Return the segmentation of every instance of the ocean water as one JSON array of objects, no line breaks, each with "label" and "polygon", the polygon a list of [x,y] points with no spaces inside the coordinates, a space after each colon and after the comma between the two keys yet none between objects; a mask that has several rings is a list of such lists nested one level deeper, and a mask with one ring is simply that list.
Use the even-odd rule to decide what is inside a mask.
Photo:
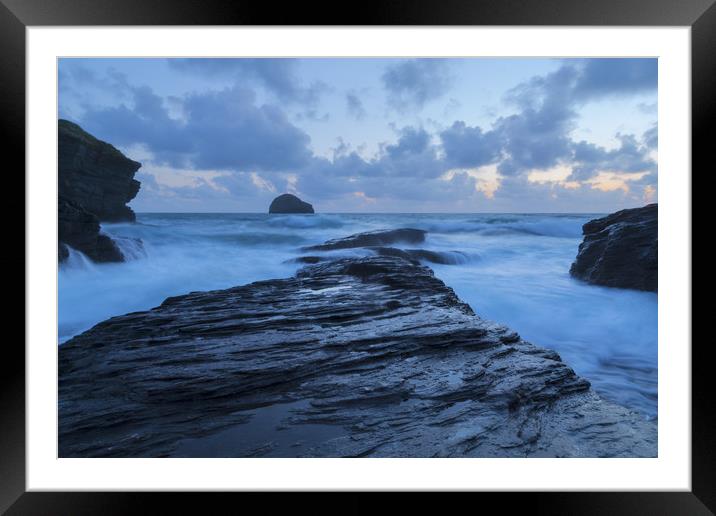
[{"label": "ocean water", "polygon": [[[570,277],[568,271],[581,239],[581,225],[597,215],[541,214],[330,214],[302,215],[228,214],[138,214],[136,223],[104,224],[102,230],[117,240],[129,262],[114,264],[94,264],[76,250],[59,270],[59,316],[58,335],[60,343],[112,316],[150,308],[160,304],[166,297],[201,290],[220,289],[265,279],[291,276],[302,265],[289,262],[301,254],[299,247],[364,231],[414,226],[429,231],[424,245],[411,245],[450,254],[453,263],[449,265],[426,264],[482,317],[508,325],[528,341],[556,351],[605,398],[638,411],[651,419],[657,416],[657,294],[587,285]],[[339,255],[363,255],[365,250],[335,251]],[[136,244],[136,238],[142,239],[143,247]]]}]

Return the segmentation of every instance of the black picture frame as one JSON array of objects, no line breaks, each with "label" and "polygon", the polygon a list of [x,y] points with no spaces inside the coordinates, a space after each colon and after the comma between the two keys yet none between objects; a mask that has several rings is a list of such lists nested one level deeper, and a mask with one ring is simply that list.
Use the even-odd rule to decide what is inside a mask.
[{"label": "black picture frame", "polygon": [[[528,25],[579,26],[691,26],[692,47],[692,169],[713,170],[711,158],[716,121],[716,0],[522,0],[403,0],[388,2],[363,1],[356,10],[344,3],[325,6],[321,4],[256,2],[219,0],[0,0],[0,138],[6,182],[12,179],[16,183],[5,187],[3,201],[9,226],[14,228],[2,257],[7,276],[19,277],[18,271],[25,266],[25,231],[20,232],[19,213],[25,214],[24,177],[20,171],[25,169],[25,33],[27,26],[110,25]],[[593,493],[482,493],[478,496],[504,504],[523,506],[534,514],[714,514],[716,510],[716,437],[716,427],[711,416],[716,405],[708,357],[710,340],[692,341],[692,492]],[[0,510],[12,514],[123,514],[152,512],[150,502],[161,504],[161,513],[175,512],[170,506],[206,512],[207,493],[198,498],[181,493],[47,493],[25,492],[25,353],[18,338],[6,338],[3,344],[0,380]],[[332,509],[342,513],[372,512],[374,495],[353,496]],[[20,311],[26,304],[9,295],[8,310]],[[8,328],[17,324],[20,314],[8,317]],[[213,493],[211,503],[232,495]],[[303,498],[307,506],[317,509],[311,498]],[[430,508],[421,497],[415,497],[423,508]],[[441,502],[442,513],[450,509]]]}]

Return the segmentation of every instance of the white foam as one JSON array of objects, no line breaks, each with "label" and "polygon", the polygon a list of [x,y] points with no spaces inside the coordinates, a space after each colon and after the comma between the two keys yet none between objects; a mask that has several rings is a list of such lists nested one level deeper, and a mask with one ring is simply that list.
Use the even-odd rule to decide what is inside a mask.
[{"label": "white foam", "polygon": [[60,270],[68,272],[81,271],[88,271],[95,272],[96,268],[95,263],[83,253],[75,249],[68,245],[66,245],[68,256],[64,262],[60,264]]}]

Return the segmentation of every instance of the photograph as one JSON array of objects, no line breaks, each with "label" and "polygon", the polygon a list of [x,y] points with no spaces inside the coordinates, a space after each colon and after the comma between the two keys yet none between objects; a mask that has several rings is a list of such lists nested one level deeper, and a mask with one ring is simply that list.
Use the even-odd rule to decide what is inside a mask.
[{"label": "photograph", "polygon": [[285,57],[57,57],[57,176],[48,170],[44,181],[57,183],[57,343],[57,401],[57,451],[64,458],[658,458],[658,123],[659,61],[658,57]]}]

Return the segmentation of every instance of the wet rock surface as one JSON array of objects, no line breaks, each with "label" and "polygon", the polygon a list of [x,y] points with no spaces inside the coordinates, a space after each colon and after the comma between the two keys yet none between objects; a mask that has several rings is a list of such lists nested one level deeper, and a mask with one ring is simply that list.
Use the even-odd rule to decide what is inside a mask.
[{"label": "wet rock surface", "polygon": [[112,318],[59,346],[59,456],[64,457],[210,456],[431,457],[479,456],[484,457],[603,457],[656,455],[656,425],[637,414],[601,399],[554,352],[529,344],[508,328],[480,318],[426,267],[394,255],[332,260],[304,267],[292,278],[263,281],[220,291],[198,292],[171,298],[152,310]]},{"label": "wet rock surface", "polygon": [[622,210],[599,219],[592,220],[583,226],[584,239],[579,248],[577,257],[570,269],[570,275],[591,283],[611,287],[634,289],[657,292],[658,284],[658,204],[652,204],[641,208]]},{"label": "wet rock surface", "polygon": [[[393,247],[388,245],[399,245],[404,243],[417,244],[424,242],[427,231],[409,228],[391,229],[355,234],[347,237],[331,240],[319,245],[304,247],[300,250],[307,252],[324,252],[357,249],[361,248],[380,256],[389,256],[402,258],[417,264],[422,262],[453,265],[467,262],[469,258],[466,254],[459,251],[436,251],[425,249],[417,249]],[[325,255],[310,255],[298,257],[290,261],[297,263],[313,264],[332,260],[337,258],[336,253]]]},{"label": "wet rock surface", "polygon": [[69,257],[68,245],[83,253],[95,262],[116,262],[123,261],[124,257],[120,250],[112,239],[100,233],[100,225],[97,217],[80,206],[64,198],[60,198],[58,202],[58,233],[59,237],[58,258],[61,263]]},{"label": "wet rock surface", "polygon": [[401,229],[385,230],[361,233],[342,238],[327,241],[323,244],[305,247],[302,249],[305,251],[326,251],[367,247],[371,247],[386,246],[397,243],[408,243],[413,244],[425,242],[426,231],[418,229],[406,228]]},{"label": "wet rock surface", "polygon": [[457,251],[447,252],[440,252],[423,249],[401,249],[390,247],[370,247],[369,249],[380,256],[391,256],[400,257],[410,261],[417,262],[423,261],[432,263],[453,265],[455,264],[464,263],[467,259],[466,255]]},{"label": "wet rock surface", "polygon": [[312,205],[303,201],[294,195],[290,194],[282,194],[275,198],[272,202],[269,208],[269,214],[313,214],[314,210]]},{"label": "wet rock surface", "polygon": [[58,120],[58,260],[63,263],[69,256],[69,246],[83,253],[95,262],[119,262],[124,260],[124,256],[116,244],[107,236],[100,233],[100,221],[135,221],[135,213],[125,204],[135,197],[141,185],[133,176],[142,164],[127,158],[113,146],[95,138],[77,125],[66,120]]}]

